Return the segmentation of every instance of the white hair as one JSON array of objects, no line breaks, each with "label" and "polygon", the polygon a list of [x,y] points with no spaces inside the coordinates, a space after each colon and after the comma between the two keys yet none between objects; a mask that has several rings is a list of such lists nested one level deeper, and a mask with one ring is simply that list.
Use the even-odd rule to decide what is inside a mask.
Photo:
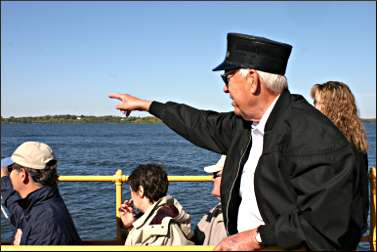
[{"label": "white hair", "polygon": [[[288,88],[288,82],[285,76],[283,75],[275,74],[262,71],[258,70],[256,70],[260,78],[267,88],[272,91],[276,93],[281,93],[286,89]],[[239,71],[241,75],[245,77],[248,73],[248,69],[240,69]]]}]

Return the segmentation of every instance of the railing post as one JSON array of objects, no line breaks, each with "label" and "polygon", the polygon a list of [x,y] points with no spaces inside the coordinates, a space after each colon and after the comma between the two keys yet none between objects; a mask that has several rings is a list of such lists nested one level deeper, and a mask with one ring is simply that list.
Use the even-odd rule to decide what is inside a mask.
[{"label": "railing post", "polygon": [[114,177],[115,186],[116,194],[116,239],[119,241],[121,241],[121,228],[122,222],[120,218],[120,213],[119,209],[122,203],[122,170],[118,169],[115,174]]}]

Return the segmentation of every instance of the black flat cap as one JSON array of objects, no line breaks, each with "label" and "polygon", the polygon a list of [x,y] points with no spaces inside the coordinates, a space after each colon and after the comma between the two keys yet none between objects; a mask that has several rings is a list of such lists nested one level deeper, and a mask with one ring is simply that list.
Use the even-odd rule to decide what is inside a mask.
[{"label": "black flat cap", "polygon": [[284,75],[286,70],[287,63],[292,49],[291,45],[271,40],[263,37],[259,37],[240,33],[227,33],[227,51],[225,59],[220,65],[213,69],[213,71],[224,70],[229,70],[243,68],[252,68],[266,72]]}]

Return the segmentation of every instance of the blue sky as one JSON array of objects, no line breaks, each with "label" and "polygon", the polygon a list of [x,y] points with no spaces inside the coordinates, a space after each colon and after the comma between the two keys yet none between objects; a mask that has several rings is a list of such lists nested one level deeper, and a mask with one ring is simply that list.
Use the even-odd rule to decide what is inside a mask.
[{"label": "blue sky", "polygon": [[[1,113],[2,117],[67,114],[84,115],[122,115],[114,109],[117,102],[107,98],[107,94],[115,92],[127,93],[151,100],[166,101],[170,100],[189,104],[195,107],[220,111],[232,111],[230,98],[222,92],[223,84],[218,72],[210,71],[224,59],[226,47],[226,33],[237,32],[261,36],[291,44],[293,48],[286,72],[291,93],[300,93],[311,103],[309,93],[312,85],[330,80],[338,80],[347,83],[355,94],[361,117],[366,118],[376,117],[376,2],[172,2],[89,2],[1,2]],[[144,113],[132,113],[137,116],[148,115]]]}]

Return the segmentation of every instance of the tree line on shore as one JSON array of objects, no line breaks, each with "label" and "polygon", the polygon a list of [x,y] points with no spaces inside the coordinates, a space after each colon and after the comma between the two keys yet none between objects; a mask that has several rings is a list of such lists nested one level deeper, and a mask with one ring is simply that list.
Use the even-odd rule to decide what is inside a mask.
[{"label": "tree line on shore", "polygon": [[[44,116],[24,117],[13,117],[13,116],[5,118],[1,116],[1,123],[120,123],[143,124],[157,124],[161,123],[161,120],[153,116],[141,117],[132,117],[108,116],[101,116],[69,115],[48,115]],[[370,119],[362,119],[363,122],[376,123],[376,118],[372,118]]]},{"label": "tree line on shore", "polygon": [[160,119],[152,116],[142,117],[132,117],[108,116],[101,116],[69,115],[48,115],[44,116],[24,117],[13,117],[13,116],[5,118],[1,116],[1,123],[122,123],[143,124],[156,124],[161,123]]}]

